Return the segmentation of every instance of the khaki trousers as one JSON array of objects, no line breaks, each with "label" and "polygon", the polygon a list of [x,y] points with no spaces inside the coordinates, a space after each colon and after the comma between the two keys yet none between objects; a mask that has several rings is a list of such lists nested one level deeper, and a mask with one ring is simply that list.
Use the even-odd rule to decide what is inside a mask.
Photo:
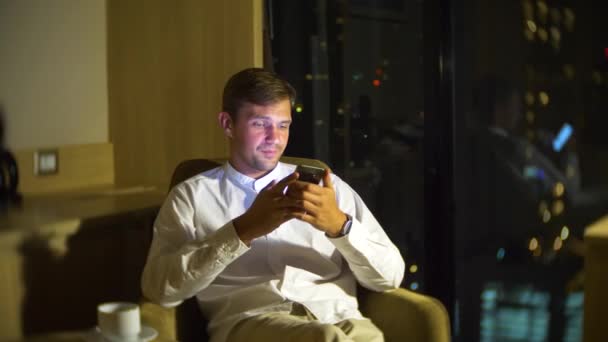
[{"label": "khaki trousers", "polygon": [[239,342],[243,341],[254,342],[282,341],[291,342],[336,342],[341,341],[372,342],[384,342],[383,333],[369,320],[348,319],[334,324],[323,324],[318,321],[313,314],[300,304],[294,303],[291,313],[268,313],[248,318],[238,323],[228,335],[227,342]]}]

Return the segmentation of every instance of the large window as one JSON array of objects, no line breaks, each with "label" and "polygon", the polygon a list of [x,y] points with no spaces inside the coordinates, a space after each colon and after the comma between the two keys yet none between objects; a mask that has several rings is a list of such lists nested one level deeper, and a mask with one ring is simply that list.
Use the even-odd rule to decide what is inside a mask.
[{"label": "large window", "polygon": [[275,70],[289,79],[296,87],[299,93],[291,139],[286,154],[310,156],[324,160],[357,191],[406,258],[408,265],[404,286],[414,290],[422,290],[424,286],[424,253],[423,144],[423,122],[424,118],[422,76],[422,4],[417,1],[376,1],[364,0],[342,1],[330,0],[306,1],[269,1],[270,33]]},{"label": "large window", "polygon": [[455,193],[462,215],[456,217],[455,234],[455,336],[462,341],[577,341],[581,340],[583,303],[582,264],[583,232],[588,225],[608,212],[608,140],[602,130],[606,123],[607,97],[606,38],[602,34],[602,15],[594,10],[593,2],[528,0],[512,1],[493,1],[469,0],[453,11],[455,154]]},{"label": "large window", "polygon": [[405,257],[408,267],[404,287],[438,296],[449,308],[455,341],[577,341],[581,339],[583,294],[582,269],[583,232],[588,225],[608,213],[608,115],[608,39],[604,33],[601,1],[485,0],[446,1],[434,0],[364,0],[268,1],[269,27],[274,68],[296,85],[299,95],[288,154],[315,157],[325,160],[358,191]]}]

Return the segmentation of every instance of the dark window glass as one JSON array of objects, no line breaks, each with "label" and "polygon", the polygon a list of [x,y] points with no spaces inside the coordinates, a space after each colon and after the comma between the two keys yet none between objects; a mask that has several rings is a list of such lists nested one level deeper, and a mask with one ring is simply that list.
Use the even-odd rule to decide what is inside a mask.
[{"label": "dark window glass", "polygon": [[286,2],[268,1],[272,17],[272,51],[274,68],[296,85],[299,95],[294,116],[295,124],[287,154],[322,158],[360,194],[405,256],[409,268],[403,286],[442,298],[450,311],[454,341],[578,341],[582,339],[583,305],[583,234],[589,225],[608,213],[608,93],[608,39],[603,28],[602,2],[563,0],[431,1],[303,0]]},{"label": "dark window glass", "polygon": [[582,263],[583,233],[587,226],[608,213],[608,140],[604,131],[606,125],[608,72],[605,53],[606,42],[602,14],[594,9],[600,2],[560,1],[491,1],[469,0],[459,9],[454,9],[454,82],[456,128],[455,161],[456,169],[454,182],[461,215],[457,217],[455,232],[456,277],[455,334],[458,341],[580,341],[582,337],[583,291]]},{"label": "dark window glass", "polygon": [[417,1],[350,1],[321,0],[311,1],[268,2],[272,15],[272,49],[275,70],[286,77],[295,85],[299,94],[294,114],[294,123],[287,154],[316,157],[325,161],[358,192],[407,260],[408,268],[403,286],[420,292],[424,287],[423,216],[423,147],[422,4]]}]

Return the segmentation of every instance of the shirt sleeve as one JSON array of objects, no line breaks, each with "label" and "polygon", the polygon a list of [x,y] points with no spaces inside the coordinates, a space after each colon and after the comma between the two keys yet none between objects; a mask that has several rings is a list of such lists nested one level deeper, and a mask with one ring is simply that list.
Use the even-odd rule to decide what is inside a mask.
[{"label": "shirt sleeve", "polygon": [[186,299],[195,295],[209,285],[231,262],[250,249],[239,238],[231,220],[211,234],[202,237],[197,235],[194,225],[194,209],[191,198],[183,188],[178,186],[171,191],[160,210],[154,225],[154,233],[146,264],[143,271],[141,284],[143,293],[146,298],[165,306],[174,306]]},{"label": "shirt sleeve", "polygon": [[405,263],[398,249],[390,240],[378,222],[359,196],[352,188],[335,175],[334,184],[339,207],[344,212],[352,216],[353,222],[349,234],[338,238],[329,238],[347,262],[351,270],[361,285],[375,291],[383,291],[399,287],[404,277]]}]

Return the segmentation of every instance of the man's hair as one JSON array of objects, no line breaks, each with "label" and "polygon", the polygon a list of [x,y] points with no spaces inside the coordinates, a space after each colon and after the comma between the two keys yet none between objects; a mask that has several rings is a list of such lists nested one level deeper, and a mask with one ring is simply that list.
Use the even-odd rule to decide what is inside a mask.
[{"label": "man's hair", "polygon": [[295,89],[284,79],[275,73],[259,68],[247,68],[233,75],[226,83],[223,93],[223,102],[222,107],[223,111],[229,113],[235,120],[239,109],[247,102],[259,105],[269,105],[283,100],[288,99],[293,107],[295,101],[296,93]]}]

